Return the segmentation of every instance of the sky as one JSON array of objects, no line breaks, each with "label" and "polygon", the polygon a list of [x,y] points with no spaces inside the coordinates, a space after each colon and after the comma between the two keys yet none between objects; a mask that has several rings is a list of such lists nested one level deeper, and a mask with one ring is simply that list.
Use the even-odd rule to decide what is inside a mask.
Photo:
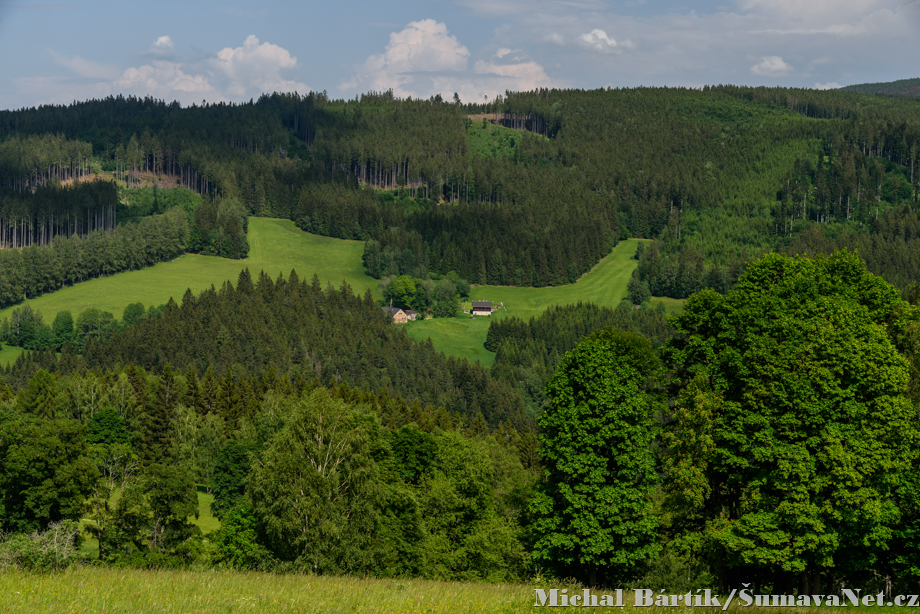
[{"label": "sky", "polygon": [[0,109],[13,109],[121,94],[154,97],[187,105],[204,101],[245,101],[271,91],[326,91],[331,98],[352,98],[363,92],[392,90],[400,97],[458,96],[465,102],[490,100],[508,90],[656,86],[698,87],[710,83],[821,88],[920,77],[920,0],[735,0],[688,2],[680,0],[340,0],[336,2],[265,0],[258,3],[202,0],[143,2],[62,0],[58,3],[0,0]]}]

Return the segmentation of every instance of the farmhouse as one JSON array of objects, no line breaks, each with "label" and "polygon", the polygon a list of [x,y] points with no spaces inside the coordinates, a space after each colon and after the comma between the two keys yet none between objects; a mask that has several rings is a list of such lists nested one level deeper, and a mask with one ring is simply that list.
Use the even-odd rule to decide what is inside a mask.
[{"label": "farmhouse", "polygon": [[488,316],[492,314],[493,308],[493,302],[489,301],[472,301],[472,307],[471,314],[475,316],[478,315]]},{"label": "farmhouse", "polygon": [[401,309],[393,307],[383,307],[384,311],[392,316],[394,323],[400,324],[404,324],[408,321],[408,317],[406,313]]},{"label": "farmhouse", "polygon": [[409,309],[405,309],[404,312],[409,320],[411,321],[415,321],[417,317],[417,312],[414,310]]}]

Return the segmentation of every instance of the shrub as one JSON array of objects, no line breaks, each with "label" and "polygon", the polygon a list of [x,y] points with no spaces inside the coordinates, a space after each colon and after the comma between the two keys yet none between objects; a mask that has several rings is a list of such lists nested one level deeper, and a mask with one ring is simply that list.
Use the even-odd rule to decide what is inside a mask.
[{"label": "shrub", "polygon": [[19,533],[0,535],[0,569],[14,567],[24,570],[37,571],[52,571],[65,569],[76,561],[81,539],[79,525],[73,521],[66,520],[61,522],[51,523],[45,531],[28,534]]}]

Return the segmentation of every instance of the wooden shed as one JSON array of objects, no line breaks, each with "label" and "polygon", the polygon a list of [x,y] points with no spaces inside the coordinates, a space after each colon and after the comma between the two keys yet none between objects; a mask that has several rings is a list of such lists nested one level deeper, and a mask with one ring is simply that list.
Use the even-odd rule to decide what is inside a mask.
[{"label": "wooden shed", "polygon": [[472,307],[471,314],[475,316],[478,315],[485,316],[490,316],[493,310],[493,302],[489,301],[472,301]]}]

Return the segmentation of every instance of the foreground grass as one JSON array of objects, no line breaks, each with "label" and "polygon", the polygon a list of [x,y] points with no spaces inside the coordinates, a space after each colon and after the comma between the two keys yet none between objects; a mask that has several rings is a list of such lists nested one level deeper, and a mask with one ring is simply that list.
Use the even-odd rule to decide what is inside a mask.
[{"label": "foreground grass", "polygon": [[466,584],[406,579],[382,580],[293,575],[278,575],[259,573],[121,570],[90,567],[77,567],[59,574],[31,574],[14,571],[0,573],[0,612],[39,614],[80,614],[97,612],[135,614],[223,614],[231,612],[288,613],[436,613],[455,614],[489,612],[523,612],[531,610],[534,598],[532,588],[522,585]]},{"label": "foreground grass", "polygon": [[[250,255],[245,261],[190,254],[143,269],[90,280],[26,301],[33,309],[41,311],[45,322],[50,324],[59,311],[70,310],[75,319],[80,312],[91,307],[110,312],[119,320],[127,304],[142,302],[145,306],[165,304],[171,296],[178,303],[188,288],[197,294],[211,285],[218,287],[227,279],[236,284],[240,270],[248,267],[255,278],[262,269],[275,278],[282,272],[286,278],[293,268],[303,280],[317,274],[325,286],[328,281],[337,287],[345,280],[356,292],[363,293],[367,288],[379,296],[378,282],[365,274],[362,265],[363,242],[322,237],[302,232],[291,221],[265,218],[249,218]],[[7,317],[21,304],[0,311],[0,318]],[[0,352],[0,364],[5,364],[4,357]]]},{"label": "foreground grass", "polygon": [[[515,315],[525,320],[541,315],[549,306],[573,304],[582,301],[615,308],[626,296],[626,285],[639,262],[632,258],[641,239],[630,239],[619,243],[606,258],[573,284],[544,288],[489,286],[476,286],[471,291],[471,299],[476,300],[486,300],[503,305],[502,309],[487,317],[471,318],[467,313],[454,318],[444,318],[407,323],[409,335],[420,341],[430,338],[435,348],[449,355],[466,358],[490,368],[494,361],[494,353],[487,351],[483,346],[491,319]],[[683,300],[656,297],[653,301],[662,301],[668,313],[679,311],[683,304]]]},{"label": "foreground grass", "polygon": [[[63,573],[32,574],[15,571],[0,572],[0,612],[7,614],[88,614],[92,613],[131,614],[218,614],[243,612],[274,613],[332,613],[453,614],[534,612],[534,589],[528,584],[496,584],[444,582],[410,579],[387,580],[219,571],[120,570],[97,567],[75,567]],[[566,611],[596,612],[625,611],[634,614],[639,612],[663,614],[676,608],[635,608],[627,591],[626,608],[557,608]],[[863,607],[837,608],[782,608],[790,614],[804,614],[817,611],[863,612],[878,609]],[[732,613],[764,614],[776,608],[738,607],[737,602],[728,609]],[[887,612],[908,611],[904,608],[885,608]],[[722,610],[694,608],[702,612],[718,612]],[[578,589],[570,587],[569,595]]]}]

